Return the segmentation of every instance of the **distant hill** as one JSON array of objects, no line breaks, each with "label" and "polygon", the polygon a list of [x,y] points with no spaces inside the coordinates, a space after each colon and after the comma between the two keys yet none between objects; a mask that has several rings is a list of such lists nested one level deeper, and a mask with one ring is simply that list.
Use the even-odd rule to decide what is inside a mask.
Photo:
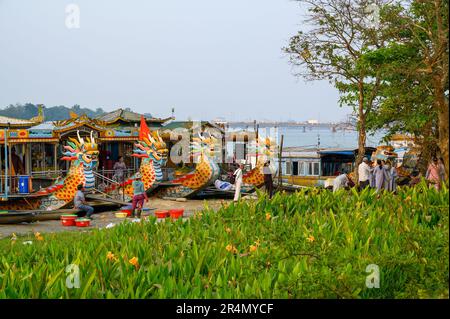
[{"label": "distant hill", "polygon": [[[106,112],[101,108],[97,108],[95,111],[88,108],[82,108],[78,105],[71,106],[73,107],[60,106],[44,107],[44,117],[45,121],[50,121],[61,120],[70,118],[69,112],[71,111],[79,115],[85,114],[89,117],[93,118],[103,114]],[[0,108],[0,116],[4,116],[21,119],[29,119],[33,117],[38,115],[38,106],[30,103],[27,103],[22,105],[23,104],[10,105],[4,108]]]}]

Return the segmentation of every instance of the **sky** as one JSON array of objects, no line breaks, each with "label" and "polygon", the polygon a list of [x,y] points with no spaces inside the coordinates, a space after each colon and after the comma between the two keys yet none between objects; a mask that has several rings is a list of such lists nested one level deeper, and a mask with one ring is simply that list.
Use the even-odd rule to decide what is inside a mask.
[{"label": "sky", "polygon": [[[274,120],[278,121],[318,119],[323,122],[343,120],[351,109],[338,107],[338,92],[327,82],[307,82],[294,76],[294,71],[282,49],[302,26],[304,10],[297,2],[289,0],[83,0],[0,0],[0,107],[18,103],[72,106],[76,104],[94,109],[100,107],[107,111],[128,107],[137,112],[149,113],[157,117],[169,117],[173,106],[176,119],[211,120],[220,116],[230,121],[249,120]],[[75,4],[79,10],[79,24],[73,19],[76,14],[69,4]]]}]

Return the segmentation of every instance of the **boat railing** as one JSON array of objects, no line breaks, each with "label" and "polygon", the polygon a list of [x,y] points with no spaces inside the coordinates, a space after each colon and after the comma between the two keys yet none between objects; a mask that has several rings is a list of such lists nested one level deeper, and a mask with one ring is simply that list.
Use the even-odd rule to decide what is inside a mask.
[{"label": "boat railing", "polygon": [[[45,171],[40,171],[32,172],[28,175],[0,175],[0,198],[7,198],[14,195],[16,197],[22,194],[25,195],[46,187],[58,180],[67,176],[68,170],[49,170]],[[95,179],[95,188],[102,190],[109,188],[114,184],[118,194],[120,189],[120,185],[131,177],[136,173],[136,169],[126,169],[121,177],[117,177],[115,170],[106,170],[103,169],[99,170],[93,171]],[[163,181],[173,179],[173,168],[162,168],[163,177]],[[40,180],[48,180],[43,184],[39,184]]]},{"label": "boat railing", "polygon": [[32,171],[30,175],[33,178],[43,178],[56,179],[59,177],[63,177],[67,175],[68,170],[45,170],[41,171]]},{"label": "boat railing", "polygon": [[27,175],[0,175],[0,197],[4,198],[9,196],[13,196],[23,194],[29,194],[32,190],[32,185],[30,177]]}]

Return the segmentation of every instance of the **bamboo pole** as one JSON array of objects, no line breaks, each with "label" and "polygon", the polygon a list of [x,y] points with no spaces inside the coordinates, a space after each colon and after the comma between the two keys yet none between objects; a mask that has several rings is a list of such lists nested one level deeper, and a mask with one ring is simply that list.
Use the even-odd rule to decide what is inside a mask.
[{"label": "bamboo pole", "polygon": [[4,132],[4,143],[5,161],[5,199],[8,199],[8,195],[9,189],[8,184],[9,186],[8,179],[9,162],[8,159],[8,131],[10,130],[5,129]]},{"label": "bamboo pole", "polygon": [[279,154],[278,159],[279,163],[278,172],[278,189],[281,189],[282,187],[282,165],[281,161],[282,157],[283,143],[284,139],[284,135],[282,133],[281,138],[281,140]]},{"label": "bamboo pole", "polygon": [[258,154],[259,140],[258,142],[259,136],[259,124],[256,124],[256,120],[255,119],[256,129],[256,140],[257,144],[256,151],[256,159],[255,166],[257,165],[258,161]]}]

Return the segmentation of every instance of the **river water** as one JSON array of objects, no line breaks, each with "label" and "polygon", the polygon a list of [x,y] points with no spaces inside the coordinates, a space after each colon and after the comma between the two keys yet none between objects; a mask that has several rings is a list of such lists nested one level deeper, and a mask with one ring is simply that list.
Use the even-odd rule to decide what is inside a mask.
[{"label": "river water", "polygon": [[[260,137],[269,136],[276,140],[278,144],[280,143],[282,134],[283,136],[283,147],[295,147],[316,148],[320,142],[320,148],[347,148],[354,149],[358,148],[358,132],[351,130],[339,130],[335,132],[328,128],[295,126],[284,126],[276,128],[260,128],[259,131]],[[381,141],[386,133],[382,131],[379,131],[372,135],[368,135],[366,141],[366,146],[375,147],[381,144],[386,144]],[[240,130],[245,128],[235,128],[232,130]]]}]

